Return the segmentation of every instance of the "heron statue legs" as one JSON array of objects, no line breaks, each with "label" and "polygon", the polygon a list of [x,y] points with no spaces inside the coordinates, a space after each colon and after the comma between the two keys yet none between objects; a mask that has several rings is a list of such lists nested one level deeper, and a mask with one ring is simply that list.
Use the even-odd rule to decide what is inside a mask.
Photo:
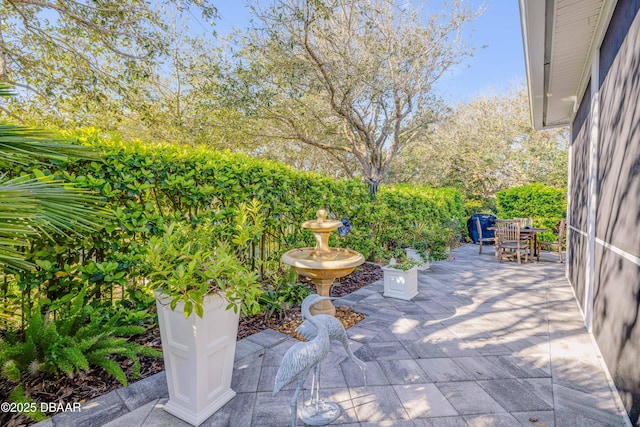
[{"label": "heron statue legs", "polygon": [[330,423],[339,417],[341,413],[341,410],[339,406],[333,402],[327,402],[319,398],[320,378],[320,366],[318,365],[314,371],[312,379],[311,393],[311,397],[309,401],[303,402],[303,406],[300,412],[300,418],[305,424],[317,426],[326,425]]},{"label": "heron statue legs", "polygon": [[327,425],[340,415],[340,407],[334,403],[319,401],[320,364],[329,352],[330,346],[330,338],[325,324],[309,314],[310,306],[329,297],[322,297],[316,294],[311,294],[305,298],[302,304],[302,313],[316,330],[315,336],[307,342],[298,342],[288,349],[283,358],[280,366],[276,375],[273,393],[274,396],[286,385],[296,381],[297,385],[291,401],[291,415],[292,427],[296,427],[297,413],[297,397],[309,373],[313,370],[314,374],[311,393],[311,405],[307,405],[302,409],[310,407],[314,408],[308,413],[303,414],[303,421],[310,425]]}]

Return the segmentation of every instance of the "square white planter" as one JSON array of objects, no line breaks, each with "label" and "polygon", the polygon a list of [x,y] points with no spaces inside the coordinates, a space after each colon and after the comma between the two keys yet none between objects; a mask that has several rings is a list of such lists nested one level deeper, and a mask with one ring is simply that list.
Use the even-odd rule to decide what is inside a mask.
[{"label": "square white planter", "polygon": [[418,294],[417,275],[418,267],[414,267],[408,270],[401,270],[386,266],[382,267],[384,278],[384,296],[406,300],[410,300]]},{"label": "square white planter", "polygon": [[164,408],[169,413],[195,426],[199,425],[236,395],[231,388],[239,315],[233,309],[227,310],[228,301],[217,295],[209,295],[205,297],[203,318],[198,317],[194,312],[186,319],[184,315],[182,302],[178,303],[174,312],[169,305],[170,299],[156,294],[156,301],[169,395],[169,399]]}]

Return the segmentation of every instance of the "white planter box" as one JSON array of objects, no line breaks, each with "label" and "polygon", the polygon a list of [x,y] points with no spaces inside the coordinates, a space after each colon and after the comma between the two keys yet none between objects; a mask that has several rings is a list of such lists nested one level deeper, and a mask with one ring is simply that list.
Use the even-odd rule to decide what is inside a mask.
[{"label": "white planter box", "polygon": [[386,266],[382,268],[384,276],[384,296],[407,300],[411,299],[418,294],[417,275],[418,267],[414,267],[408,270],[401,270]]},{"label": "white planter box", "polygon": [[169,413],[195,426],[199,425],[236,395],[231,388],[239,315],[233,309],[225,310],[229,302],[216,294],[205,297],[203,318],[198,317],[194,312],[186,319],[181,301],[173,312],[169,305],[170,299],[156,294],[156,301],[169,395],[169,399],[164,408]]}]

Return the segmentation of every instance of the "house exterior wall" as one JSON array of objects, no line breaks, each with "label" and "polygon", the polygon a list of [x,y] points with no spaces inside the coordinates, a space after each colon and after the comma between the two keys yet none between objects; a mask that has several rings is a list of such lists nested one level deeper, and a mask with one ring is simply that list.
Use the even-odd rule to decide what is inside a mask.
[{"label": "house exterior wall", "polygon": [[594,277],[594,301],[593,332],[615,384],[633,422],[639,424],[640,411],[640,266],[632,261],[634,256],[640,260],[640,16],[640,0],[626,0],[618,3],[601,47],[600,61],[600,137],[598,143],[598,197],[596,220],[596,273]]},{"label": "house exterior wall", "polygon": [[[568,275],[582,309],[587,314],[587,320],[633,425],[640,426],[640,12],[640,0],[618,0],[596,59],[596,80],[591,81],[573,121],[572,132],[572,154],[569,220],[570,231],[569,238]],[[588,205],[595,203],[595,237],[588,227]],[[588,191],[590,163],[594,158],[597,171],[592,194]],[[594,125],[597,129],[597,155],[589,157],[589,146],[594,147],[589,130]],[[592,106],[591,90],[597,93],[597,109]],[[593,257],[593,271],[588,264],[589,252]],[[594,250],[590,253],[589,242],[595,240]],[[584,117],[585,108],[589,113],[589,118]]]}]

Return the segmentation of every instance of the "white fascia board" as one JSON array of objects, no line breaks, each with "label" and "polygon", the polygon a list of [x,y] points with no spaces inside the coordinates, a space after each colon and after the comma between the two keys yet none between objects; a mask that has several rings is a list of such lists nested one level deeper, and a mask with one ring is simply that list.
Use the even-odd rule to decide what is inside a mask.
[{"label": "white fascia board", "polygon": [[545,126],[544,119],[544,104],[545,100],[544,87],[545,61],[545,14],[546,2],[543,0],[519,0],[523,44],[527,77],[532,124],[535,129],[541,129]]}]

